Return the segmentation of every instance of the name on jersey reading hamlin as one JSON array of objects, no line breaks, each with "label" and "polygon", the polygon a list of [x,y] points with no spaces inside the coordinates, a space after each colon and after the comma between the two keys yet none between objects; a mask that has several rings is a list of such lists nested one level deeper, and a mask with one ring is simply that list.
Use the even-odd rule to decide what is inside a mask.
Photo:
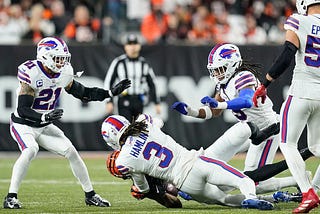
[{"label": "name on jersey reading hamlin", "polygon": [[144,133],[140,133],[139,137],[135,142],[130,152],[130,156],[131,155],[137,158],[138,158],[139,155],[142,150],[143,147],[146,142],[147,138],[148,138],[148,134]]}]

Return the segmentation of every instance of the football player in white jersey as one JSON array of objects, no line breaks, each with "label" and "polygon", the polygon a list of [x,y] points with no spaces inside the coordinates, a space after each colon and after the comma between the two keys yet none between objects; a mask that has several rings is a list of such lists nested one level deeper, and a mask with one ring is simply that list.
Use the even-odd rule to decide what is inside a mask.
[{"label": "football player in white jersey", "polygon": [[[266,96],[266,89],[271,82],[279,77],[289,66],[294,57],[295,63],[291,85],[289,89],[287,97],[281,108],[280,114],[281,118],[280,134],[281,138],[280,148],[287,162],[290,171],[296,180],[303,194],[303,200],[299,206],[292,213],[307,213],[311,210],[319,205],[320,201],[318,196],[307,176],[305,163],[298,152],[298,140],[304,128],[307,124],[308,146],[309,150],[317,157],[320,157],[320,134],[319,130],[320,120],[320,43],[320,0],[297,0],[296,3],[298,14],[291,15],[284,24],[286,31],[286,39],[283,50],[268,72],[264,81],[255,92],[253,100],[256,106],[261,105],[258,101],[258,98],[262,98],[260,102],[264,103]],[[320,173],[319,166],[313,181],[314,186],[319,186],[320,180]]]},{"label": "football player in white jersey", "polygon": [[[182,102],[177,102],[172,105],[172,108],[185,115],[198,118],[209,119],[221,115],[222,112],[227,109],[231,110],[240,123],[244,121],[253,122],[257,125],[260,130],[265,129],[270,127],[271,136],[262,142],[246,141],[235,144],[235,141],[221,141],[214,143],[206,149],[206,156],[219,159],[228,162],[237,152],[242,151],[245,146],[249,147],[246,157],[244,171],[251,171],[268,164],[272,163],[279,145],[278,126],[278,116],[272,108],[274,103],[267,97],[264,105],[257,107],[253,107],[252,99],[255,89],[259,83],[257,76],[257,69],[259,65],[243,61],[238,47],[233,44],[218,44],[209,52],[207,68],[210,74],[210,78],[216,82],[218,89],[214,98],[207,96],[200,100],[204,106],[197,109],[193,108]],[[298,185],[292,177],[278,178],[274,177],[258,183],[256,192],[261,193],[275,191],[286,187]],[[236,131],[241,132],[241,127]]]},{"label": "football player in white jersey", "polygon": [[[132,178],[135,187],[132,189],[137,197],[143,198],[149,191],[149,186],[145,176],[146,175],[161,179],[174,185],[180,190],[189,195],[196,201],[211,204],[218,204],[228,206],[260,209],[265,210],[273,209],[273,204],[264,200],[259,200],[255,192],[255,184],[251,179],[236,169],[222,161],[205,156],[203,149],[197,150],[188,150],[180,145],[170,136],[161,131],[163,124],[162,120],[157,118],[153,118],[149,115],[141,114],[131,125],[125,117],[118,115],[113,115],[106,118],[102,125],[102,135],[107,144],[116,150],[120,150],[120,154],[115,162],[118,170],[124,175],[128,175]],[[251,127],[246,123],[240,123],[243,133],[239,133],[233,140],[241,140],[246,136],[248,139],[252,133]],[[225,186],[231,186],[240,189],[242,194],[232,195],[226,193],[221,189]],[[229,136],[221,136],[225,138]]]},{"label": "football player in white jersey", "polygon": [[66,44],[62,39],[54,37],[48,37],[41,40],[37,45],[37,59],[24,62],[18,68],[18,74],[19,86],[17,90],[17,107],[15,111],[11,116],[10,131],[13,138],[17,143],[21,151],[21,155],[14,164],[9,190],[3,204],[4,208],[15,209],[22,208],[17,196],[19,187],[23,179],[31,162],[36,156],[40,146],[49,151],[65,157],[68,159],[73,173],[80,183],[85,193],[85,203],[88,205],[107,207],[111,205],[108,201],[100,197],[93,189],[86,166],[80,156],[71,142],[58,127],[51,123],[61,118],[63,114],[63,109],[56,109],[56,104],[63,89],[73,96],[86,102],[99,100],[100,101],[119,94],[124,90],[130,86],[131,82],[126,79],[120,82],[110,90],[106,90],[99,88],[90,88],[86,87],[74,80],[73,68],[70,62],[71,55]]}]

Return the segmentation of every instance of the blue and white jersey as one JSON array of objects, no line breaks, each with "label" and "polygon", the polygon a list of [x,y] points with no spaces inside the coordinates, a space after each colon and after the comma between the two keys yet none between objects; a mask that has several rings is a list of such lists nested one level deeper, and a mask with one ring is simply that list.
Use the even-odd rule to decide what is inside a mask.
[{"label": "blue and white jersey", "polygon": [[[61,69],[61,73],[58,73],[53,76],[49,76],[44,69],[43,65],[39,61],[35,60],[28,60],[20,65],[18,68],[18,72],[17,77],[19,81],[28,85],[34,90],[35,94],[34,101],[32,107],[32,109],[40,113],[48,112],[54,109],[56,105],[62,90],[64,88],[73,80],[73,69],[70,63],[68,63]],[[21,83],[17,90],[17,99],[21,88]],[[19,117],[17,111],[15,111],[15,116]]]},{"label": "blue and white jersey", "polygon": [[[258,107],[253,106],[250,108],[242,109],[237,111],[233,111],[233,113],[239,121],[246,121],[253,122],[261,129],[265,128],[273,123],[278,122],[278,118],[277,114],[273,110],[273,104],[271,100],[267,97],[264,104],[259,103]],[[258,79],[249,71],[241,71],[231,78],[227,85],[220,87],[220,96],[226,101],[228,101],[239,97],[240,90],[245,88],[249,86],[253,86],[255,88],[260,84]]]},{"label": "blue and white jersey", "polygon": [[180,187],[197,159],[201,153],[201,150],[197,151],[193,150],[188,150],[177,143],[173,138],[161,131],[159,127],[159,123],[154,120],[150,115],[139,115],[138,121],[144,118],[140,118],[145,116],[145,120],[148,126],[148,133],[142,133],[136,137],[129,137],[124,144],[116,161],[117,168],[123,173],[129,173],[132,177],[136,185],[142,192],[146,192],[149,188],[144,176],[146,174],[171,182],[178,188]]},{"label": "blue and white jersey", "polygon": [[287,20],[284,26],[285,29],[294,31],[298,37],[300,42],[300,46],[298,51],[295,56],[296,65],[294,69],[292,81],[288,94],[291,95],[302,98],[320,100],[320,44],[320,14],[314,15],[308,15],[292,14]]}]

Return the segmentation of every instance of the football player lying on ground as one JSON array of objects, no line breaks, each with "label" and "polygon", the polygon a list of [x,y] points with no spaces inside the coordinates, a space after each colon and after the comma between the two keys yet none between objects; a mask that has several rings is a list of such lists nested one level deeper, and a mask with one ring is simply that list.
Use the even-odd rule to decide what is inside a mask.
[{"label": "football player lying on ground", "polygon": [[[160,119],[154,118],[145,114],[141,114],[132,124],[122,116],[118,115],[109,116],[102,124],[102,134],[105,141],[116,150],[120,150],[119,156],[115,162],[117,168],[123,175],[130,176],[133,180],[134,185],[132,189],[136,198],[144,198],[150,190],[146,176],[147,175],[160,179],[173,184],[179,189],[189,195],[195,200],[201,203],[216,204],[233,207],[253,208],[263,210],[269,210],[273,209],[273,204],[265,200],[258,199],[255,188],[255,183],[248,177],[233,167],[222,161],[204,156],[204,150],[188,150],[179,144],[170,136],[161,131],[163,123]],[[232,136],[234,142],[238,140],[243,141],[243,138],[249,138],[253,135],[252,130],[257,130],[257,127],[253,128],[254,124],[242,122],[235,125],[242,126],[242,132],[234,133],[234,135],[222,135],[222,138]],[[229,186],[240,189],[241,194],[232,195],[220,190],[220,186]],[[227,131],[232,132],[232,128]],[[239,127],[233,127],[238,130]]]},{"label": "football player lying on ground", "polygon": [[[178,194],[178,189],[172,184],[163,181],[163,180],[146,175],[146,178],[150,189],[148,193],[144,195],[144,198],[148,198],[152,200],[154,200],[160,204],[168,208],[179,208],[183,207],[181,201],[177,198]],[[107,157],[106,162],[107,170],[114,176],[118,178],[121,178],[125,180],[127,179],[131,179],[131,177],[126,175],[122,175],[117,168],[115,164],[115,162],[120,152],[119,150],[114,150],[113,152],[108,154]],[[133,184],[131,187],[131,193],[133,197],[137,198],[135,186]],[[138,199],[143,199],[139,194]]]}]

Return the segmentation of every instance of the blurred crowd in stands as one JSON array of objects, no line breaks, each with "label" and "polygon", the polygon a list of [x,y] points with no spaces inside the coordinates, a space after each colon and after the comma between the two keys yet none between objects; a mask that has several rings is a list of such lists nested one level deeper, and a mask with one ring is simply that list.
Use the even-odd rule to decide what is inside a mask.
[{"label": "blurred crowd in stands", "polygon": [[70,42],[86,43],[95,42],[101,42],[105,44],[114,43],[122,43],[127,33],[136,33],[140,38],[143,44],[180,44],[201,45],[228,42],[240,45],[249,44],[259,45],[266,44],[282,44],[284,40],[284,33],[283,25],[288,16],[295,12],[295,0],[70,0],[0,0],[0,44],[12,45],[27,42],[37,43],[42,38],[48,36],[59,36]]}]

